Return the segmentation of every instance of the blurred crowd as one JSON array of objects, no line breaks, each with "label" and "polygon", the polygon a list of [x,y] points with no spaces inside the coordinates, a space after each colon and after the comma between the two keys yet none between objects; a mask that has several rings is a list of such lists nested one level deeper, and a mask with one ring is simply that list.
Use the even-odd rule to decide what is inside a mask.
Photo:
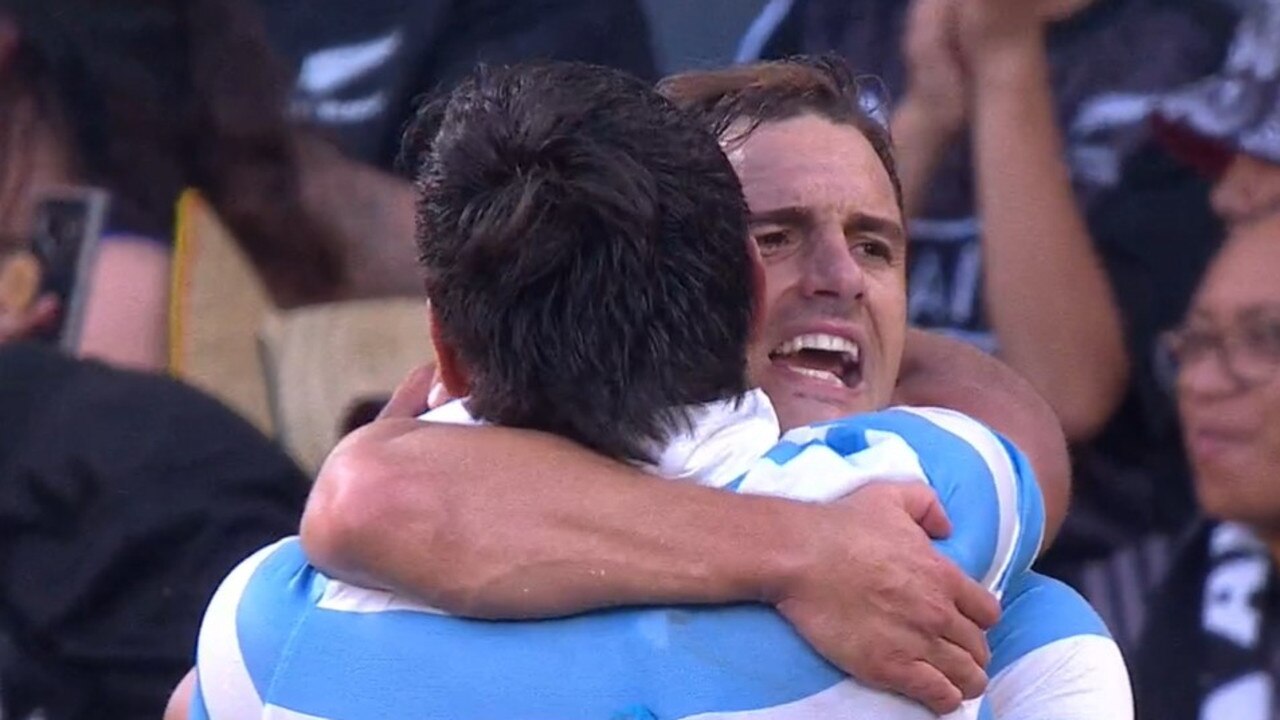
[{"label": "blurred crowd", "polygon": [[[402,376],[429,359],[415,236],[414,158],[400,159],[401,134],[424,96],[447,89],[476,66],[549,58],[615,66],[651,82],[686,67],[656,56],[659,3],[634,0],[0,0],[0,718],[159,718],[172,689],[191,666],[197,625],[215,586],[241,558],[274,539],[296,533],[313,478],[338,438],[375,417]],[[832,53],[856,69],[862,107],[892,132],[909,235],[907,316],[911,326],[961,340],[1004,361],[1047,401],[1069,442],[1074,490],[1063,528],[1037,568],[1076,587],[1106,620],[1134,675],[1140,718],[1175,718],[1217,696],[1239,708],[1280,706],[1280,481],[1280,0],[769,0],[743,29],[735,55],[688,49],[707,66]],[[93,237],[50,230],[60,200]],[[70,237],[92,249],[67,260],[38,246]],[[999,5],[999,22],[977,17],[970,4]]]}]

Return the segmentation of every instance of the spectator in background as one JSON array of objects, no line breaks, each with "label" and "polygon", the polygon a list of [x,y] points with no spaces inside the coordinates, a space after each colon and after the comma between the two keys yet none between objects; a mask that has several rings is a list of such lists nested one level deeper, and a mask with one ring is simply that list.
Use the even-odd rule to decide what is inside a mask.
[{"label": "spectator in background", "polygon": [[1105,598],[1120,583],[1148,586],[1160,571],[1139,552],[1121,575],[1084,575],[1083,561],[1108,555],[1157,531],[1174,532],[1193,514],[1189,480],[1181,456],[1166,451],[1178,441],[1172,405],[1159,388],[1153,363],[1159,331],[1176,324],[1221,233],[1208,202],[1208,180],[1169,158],[1150,129],[1150,113],[1162,95],[1220,68],[1236,14],[1213,0],[1017,0],[1006,2],[955,0],[798,0],[772,3],[778,22],[770,35],[762,20],[749,38],[768,55],[797,51],[837,51],[885,81],[868,87],[865,101],[890,110],[903,170],[913,243],[909,313],[915,325],[945,330],[994,352],[1030,379],[1054,407],[1076,449],[1076,495],[1064,532],[1041,568],[1074,582],[1102,610],[1123,642],[1138,628]]},{"label": "spectator in background", "polygon": [[[1280,0],[1261,0],[1250,4],[1239,25],[1227,60],[1220,72],[1165,95],[1154,102],[1154,133],[1170,156],[1212,182],[1211,201],[1222,222],[1234,231],[1273,214],[1280,204],[1280,138],[1275,129],[1280,121],[1280,54],[1273,40],[1280,31]],[[1176,549],[1172,541],[1187,529],[1185,524],[1145,529],[1147,536],[1108,557],[1083,563],[1076,574],[1084,589],[1130,642],[1145,622],[1149,592],[1160,581]],[[1149,353],[1147,362],[1152,369],[1146,395],[1147,421],[1160,437],[1179,432],[1177,416],[1171,416],[1174,380],[1173,366],[1163,345]],[[1180,444],[1160,447],[1167,464],[1186,463]],[[1177,485],[1150,488],[1153,502],[1167,502],[1166,496],[1181,494]],[[1169,327],[1162,324],[1155,328],[1165,332]]]},{"label": "spectator in background", "polygon": [[309,484],[283,452],[229,410],[187,386],[155,375],[119,370],[33,345],[3,343],[0,347],[0,716],[10,720],[154,720],[160,717],[171,688],[188,669],[202,612],[222,577],[251,550],[295,531]]},{"label": "spectator in background", "polygon": [[278,305],[291,306],[341,294],[341,255],[325,226],[305,208],[295,141],[285,117],[285,85],[273,64],[255,17],[235,0],[0,0],[0,115],[5,133],[0,138],[0,231],[17,237],[28,234],[34,206],[49,188],[61,185],[95,185],[111,192],[112,212],[90,281],[81,353],[127,366],[157,370],[165,365],[171,256],[177,199],[186,188],[198,188],[232,229]]},{"label": "spectator in background", "polygon": [[1141,717],[1157,720],[1272,720],[1280,717],[1280,631],[1280,586],[1277,582],[1280,552],[1280,284],[1280,210],[1236,224],[1198,293],[1184,326],[1171,335],[1171,348],[1178,361],[1177,386],[1179,408],[1201,508],[1208,519],[1197,526],[1177,556],[1169,576],[1154,597],[1144,639],[1133,662]]},{"label": "spectator in background", "polygon": [[452,85],[480,62],[501,64],[533,59],[575,60],[620,68],[645,79],[657,79],[648,23],[639,0],[492,0],[337,0],[321,3],[305,0],[257,0],[272,44],[294,72],[295,81],[290,105],[294,119],[335,141],[342,155],[326,142],[304,142],[308,204],[341,236],[345,248],[349,286],[355,295],[421,294],[421,284],[413,258],[413,194],[408,181],[392,173],[402,128],[411,117],[417,96]]},{"label": "spectator in background", "polygon": [[1175,371],[1167,378],[1169,391],[1177,395],[1186,447],[1192,463],[1201,513],[1207,518],[1195,523],[1176,548],[1170,572],[1151,599],[1144,635],[1133,660],[1141,717],[1150,719],[1267,720],[1279,717],[1280,645],[1275,630],[1280,613],[1276,568],[1280,562],[1274,527],[1278,524],[1280,461],[1274,418],[1280,410],[1280,283],[1280,51],[1280,1],[1260,0],[1249,7],[1222,72],[1161,100],[1159,130],[1175,156],[1215,179],[1211,200],[1230,230],[1227,243],[1212,266],[1182,327],[1166,336]]},{"label": "spectator in background", "polygon": [[1228,226],[1237,226],[1268,218],[1280,208],[1280,14],[1280,0],[1252,0],[1239,26],[1222,71],[1164,97],[1158,105],[1158,130],[1175,156],[1214,180],[1212,199],[1214,210]]}]

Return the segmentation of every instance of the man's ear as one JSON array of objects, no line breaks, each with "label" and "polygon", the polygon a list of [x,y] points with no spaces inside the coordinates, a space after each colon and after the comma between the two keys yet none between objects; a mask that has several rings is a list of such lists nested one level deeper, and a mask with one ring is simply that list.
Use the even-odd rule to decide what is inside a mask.
[{"label": "man's ear", "polygon": [[437,368],[437,377],[443,383],[448,394],[455,398],[466,398],[470,393],[470,374],[453,346],[447,339],[438,318],[434,307],[429,307],[430,336],[435,351]]}]

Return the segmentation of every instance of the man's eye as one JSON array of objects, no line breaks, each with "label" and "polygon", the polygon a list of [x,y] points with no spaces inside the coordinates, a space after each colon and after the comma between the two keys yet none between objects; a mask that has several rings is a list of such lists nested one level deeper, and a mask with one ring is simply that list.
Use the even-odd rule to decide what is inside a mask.
[{"label": "man's eye", "polygon": [[855,253],[860,256],[878,260],[891,260],[893,255],[892,250],[886,243],[872,240],[864,240],[856,243],[854,249]]},{"label": "man's eye", "polygon": [[778,230],[774,231],[760,232],[754,235],[755,241],[761,252],[767,254],[772,251],[780,250],[790,244],[791,240],[791,233],[784,230]]}]

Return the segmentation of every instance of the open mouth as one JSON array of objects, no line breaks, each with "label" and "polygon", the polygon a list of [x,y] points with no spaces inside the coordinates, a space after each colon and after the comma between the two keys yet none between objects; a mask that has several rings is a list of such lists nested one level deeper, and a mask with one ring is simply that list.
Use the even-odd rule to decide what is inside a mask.
[{"label": "open mouth", "polygon": [[781,344],[769,354],[770,361],[801,375],[838,387],[853,388],[859,385],[862,379],[862,371],[859,346],[849,339],[829,334],[818,333],[801,335]]}]

